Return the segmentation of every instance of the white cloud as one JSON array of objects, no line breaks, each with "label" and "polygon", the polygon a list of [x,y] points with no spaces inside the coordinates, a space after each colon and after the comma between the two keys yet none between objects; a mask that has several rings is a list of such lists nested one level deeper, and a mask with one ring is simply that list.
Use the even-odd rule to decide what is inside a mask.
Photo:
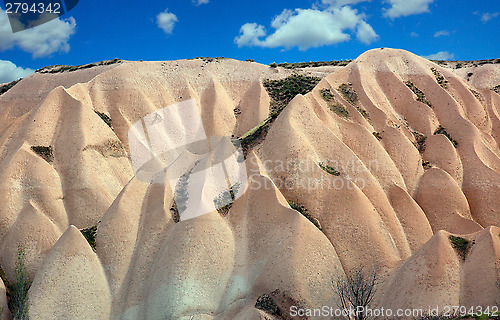
[{"label": "white cloud", "polygon": [[500,14],[499,12],[494,12],[496,13],[485,13],[481,15],[481,19],[483,23],[485,23],[494,18],[498,17]]},{"label": "white cloud", "polygon": [[166,34],[172,34],[175,23],[179,21],[178,20],[175,14],[168,12],[167,8],[165,11],[158,14],[156,18],[157,26],[163,30]]},{"label": "white cloud", "polygon": [[259,38],[266,36],[266,32],[264,27],[255,23],[247,23],[240,28],[240,37],[235,38],[235,42],[239,47],[248,46],[257,46],[261,45],[261,41]]},{"label": "white cloud", "polygon": [[357,39],[363,43],[365,44],[369,44],[379,39],[379,37],[374,30],[369,24],[364,21],[361,21],[358,26],[357,31]]},{"label": "white cloud", "polygon": [[34,72],[32,69],[19,67],[10,61],[4,60],[0,60],[0,84],[9,82],[28,76]]},{"label": "white cloud", "polygon": [[413,37],[419,37],[419,34],[415,32],[411,32],[410,36]]},{"label": "white cloud", "polygon": [[396,17],[406,16],[423,13],[425,12],[429,12],[429,5],[435,0],[385,0],[392,6],[389,8],[384,10],[384,16],[392,18],[398,18]]},{"label": "white cloud", "polygon": [[437,32],[434,34],[434,37],[438,38],[439,37],[444,36],[448,36],[451,34],[446,30],[442,30]]},{"label": "white cloud", "polygon": [[375,41],[378,37],[373,28],[364,21],[364,15],[359,13],[347,5],[341,8],[333,7],[324,10],[316,9],[295,9],[294,11],[286,9],[272,20],[271,27],[276,30],[268,36],[264,26],[253,23],[247,23],[241,27],[239,36],[235,38],[235,42],[239,47],[246,46],[257,46],[271,48],[282,47],[289,49],[293,47],[297,47],[301,50],[306,50],[310,48],[334,44],[350,40],[350,35],[347,31],[352,31],[357,30],[357,37],[359,41],[367,44]]},{"label": "white cloud", "polygon": [[454,54],[447,51],[442,51],[437,53],[421,57],[431,60],[451,60],[455,59],[455,55]]},{"label": "white cloud", "polygon": [[14,33],[12,32],[8,17],[4,10],[0,9],[0,51],[4,51],[16,47],[24,51],[31,53],[34,58],[46,56],[56,52],[69,52],[70,46],[68,42],[70,38],[76,31],[76,20],[72,17],[62,20],[56,19],[26,30]]},{"label": "white cloud", "polygon": [[195,2],[197,6],[198,4],[198,6],[204,4],[208,4],[209,2],[209,0],[193,0],[194,4]]}]

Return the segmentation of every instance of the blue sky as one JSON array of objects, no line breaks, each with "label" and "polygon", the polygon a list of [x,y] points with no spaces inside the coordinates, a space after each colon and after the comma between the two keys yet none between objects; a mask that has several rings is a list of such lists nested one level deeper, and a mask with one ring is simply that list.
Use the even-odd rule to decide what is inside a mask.
[{"label": "blue sky", "polygon": [[48,65],[61,64],[75,65],[116,58],[131,60],[169,60],[209,56],[222,56],[242,60],[251,59],[263,63],[352,59],[369,49],[381,47],[402,48],[423,56],[446,59],[472,60],[477,59],[500,58],[500,44],[497,37],[500,26],[500,2],[496,0],[331,0],[248,1],[202,0],[150,1],[146,2],[117,0],[100,1],[81,0],[74,9],[60,18],[31,29],[12,34],[3,5],[0,14],[0,83],[26,76],[35,69]]}]

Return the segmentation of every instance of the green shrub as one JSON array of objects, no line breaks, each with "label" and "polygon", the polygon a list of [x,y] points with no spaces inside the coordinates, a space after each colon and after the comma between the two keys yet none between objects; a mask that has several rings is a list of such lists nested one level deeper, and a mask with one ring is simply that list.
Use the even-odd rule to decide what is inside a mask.
[{"label": "green shrub", "polygon": [[25,250],[21,245],[18,249],[18,257],[16,265],[16,278],[14,283],[9,283],[5,278],[4,280],[6,287],[8,298],[8,306],[13,316],[14,320],[29,320],[29,306],[28,291],[30,287],[30,281],[28,277],[27,270],[25,264]]},{"label": "green shrub", "polygon": [[94,112],[110,127],[113,131],[112,120],[107,114],[98,111],[94,109]]},{"label": "green shrub", "polygon": [[435,129],[434,135],[441,134],[445,135],[452,143],[455,148],[459,147],[458,146],[458,142],[452,138],[450,134],[447,132],[445,128],[440,125],[436,130]]},{"label": "green shrub", "polygon": [[6,84],[0,86],[0,95],[4,94],[5,93],[13,87],[19,82],[23,79],[19,79],[17,80],[16,80]]},{"label": "green shrub", "polygon": [[317,228],[321,230],[321,227],[319,221],[311,215],[310,215],[308,211],[304,206],[297,204],[294,202],[290,200],[287,200],[287,201],[291,208],[297,211],[305,217],[314,224]]},{"label": "green shrub", "polygon": [[305,95],[309,92],[318,84],[321,79],[317,77],[299,75],[295,74],[283,79],[277,80],[265,80],[263,84],[272,99],[271,104],[271,117],[277,117],[282,110],[293,98],[299,94]]},{"label": "green shrub", "polygon": [[369,115],[367,111],[363,108],[358,105],[358,96],[355,90],[350,83],[348,84],[343,83],[339,86],[339,90],[345,100],[349,102],[352,105],[360,112],[362,116],[368,119],[369,119]]},{"label": "green shrub", "polygon": [[334,95],[332,93],[329,89],[321,89],[320,94],[325,101],[326,101],[329,108],[332,111],[341,117],[348,117],[349,115],[349,111],[339,102],[335,101]]},{"label": "green shrub", "polygon": [[318,164],[321,169],[326,172],[332,175],[336,176],[340,176],[340,172],[335,169],[332,167],[326,164],[324,164],[321,162],[318,163]]},{"label": "green shrub", "polygon": [[338,115],[338,116],[346,118],[349,117],[349,112],[340,102],[336,102],[332,104],[330,104],[328,105],[331,111],[332,111]]},{"label": "green shrub", "polygon": [[250,130],[239,138],[237,139],[240,141],[243,152],[245,156],[248,155],[249,151],[255,146],[259,144],[265,137],[270,127],[271,123],[274,119],[272,117],[268,117],[262,122],[258,125]]},{"label": "green shrub", "polygon": [[449,238],[453,247],[457,252],[462,259],[465,260],[467,252],[469,248],[469,242],[468,240],[458,236],[450,235]]},{"label": "green shrub", "polygon": [[52,148],[51,146],[31,146],[32,151],[39,155],[41,157],[46,161],[49,163],[50,163],[54,160]]},{"label": "green shrub", "polygon": [[279,66],[277,64],[273,62],[273,64],[272,62],[269,66],[272,68],[276,68]]},{"label": "green shrub", "polygon": [[430,107],[432,107],[431,103],[427,100],[424,93],[419,89],[410,81],[404,81],[405,85],[417,96],[417,99],[416,100],[425,104],[429,106]]},{"label": "green shrub", "polygon": [[333,93],[328,89],[324,88],[320,90],[320,94],[323,99],[327,102],[334,102],[335,100]]},{"label": "green shrub", "polygon": [[358,101],[358,96],[356,92],[352,86],[352,84],[346,84],[344,83],[339,86],[339,90],[342,95],[346,101],[353,105],[356,105]]},{"label": "green shrub", "polygon": [[93,250],[96,251],[96,240],[97,226],[98,225],[87,228],[81,229],[80,231],[87,241]]},{"label": "green shrub", "polygon": [[218,213],[224,216],[228,214],[230,210],[235,199],[235,195],[238,191],[241,185],[239,182],[238,182],[233,185],[227,190],[225,190],[218,195],[213,201],[215,206],[217,209]]}]

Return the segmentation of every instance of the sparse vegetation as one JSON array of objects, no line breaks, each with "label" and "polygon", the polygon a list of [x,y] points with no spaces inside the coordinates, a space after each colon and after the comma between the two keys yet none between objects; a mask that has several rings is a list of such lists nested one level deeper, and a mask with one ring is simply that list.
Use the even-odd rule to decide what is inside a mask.
[{"label": "sparse vegetation", "polygon": [[498,64],[500,63],[500,59],[495,59],[476,60],[470,61],[458,61],[436,60],[429,60],[439,65],[444,66],[449,68],[453,68],[457,69],[465,67],[476,67],[481,65],[490,64]]},{"label": "sparse vegetation", "polygon": [[432,107],[431,103],[427,100],[424,93],[419,89],[410,81],[404,81],[405,85],[417,96],[417,99],[416,100],[425,104],[429,106],[430,107]]},{"label": "sparse vegetation", "polygon": [[305,95],[309,92],[318,84],[321,79],[317,77],[299,75],[295,74],[284,79],[276,80],[265,80],[263,84],[272,99],[271,106],[271,116],[276,117],[282,110],[293,98],[299,94]]},{"label": "sparse vegetation", "polygon": [[338,115],[338,116],[347,118],[349,115],[350,114],[348,110],[339,102],[334,102],[336,103],[330,104],[328,105],[331,111],[332,111]]},{"label": "sparse vegetation", "polygon": [[359,312],[354,312],[353,319],[359,320],[368,319],[368,317],[365,310],[369,307],[373,300],[377,291],[377,286],[379,283],[379,276],[376,270],[370,273],[366,272],[361,268],[352,272],[345,277],[340,277],[332,282],[334,292],[335,292],[338,297],[337,303],[338,307],[347,312],[351,309],[361,311]]},{"label": "sparse vegetation", "polygon": [[318,164],[321,169],[326,172],[332,175],[336,176],[340,176],[340,172],[338,171],[334,168],[328,165],[321,162],[318,163]]},{"label": "sparse vegetation", "polygon": [[358,96],[355,90],[350,83],[346,84],[344,83],[339,86],[339,90],[345,100],[355,107],[361,114],[364,117],[368,119],[369,115],[367,111],[363,108],[358,105]]},{"label": "sparse vegetation", "polygon": [[291,208],[297,211],[305,217],[314,224],[317,228],[321,230],[321,227],[319,222],[318,219],[317,219],[310,215],[308,211],[305,207],[294,202],[290,200],[287,200],[287,201]]},{"label": "sparse vegetation", "polygon": [[412,134],[414,135],[415,141],[414,145],[420,153],[423,153],[425,151],[426,147],[426,141],[427,137],[424,135],[416,131],[413,131]]},{"label": "sparse vegetation", "polygon": [[66,65],[56,65],[44,67],[35,71],[35,72],[40,73],[54,73],[71,72],[84,69],[92,68],[98,66],[103,66],[110,65],[123,62],[123,60],[119,59],[115,59],[111,60],[107,60],[93,63],[74,66]]},{"label": "sparse vegetation", "polygon": [[482,100],[482,97],[480,93],[475,90],[471,88],[469,88],[469,91],[473,94],[476,99],[481,100]]},{"label": "sparse vegetation", "polygon": [[112,120],[107,114],[98,111],[94,109],[94,112],[110,127],[113,131]]},{"label": "sparse vegetation", "polygon": [[433,68],[431,68],[431,70],[433,73],[435,77],[437,82],[442,88],[447,89],[447,86],[448,82],[441,73],[437,69]]},{"label": "sparse vegetation", "polygon": [[122,157],[126,157],[127,153],[120,140],[116,139],[107,139],[103,144],[93,145],[88,145],[84,147],[82,151],[91,150],[95,150],[100,153],[103,157],[107,157],[109,156],[117,158]]},{"label": "sparse vegetation", "polygon": [[227,190],[225,190],[218,195],[213,201],[216,208],[219,214],[223,216],[227,215],[229,212],[235,199],[235,195],[237,194],[240,187],[241,186],[239,182],[238,182],[233,185]]},{"label": "sparse vegetation", "polygon": [[450,234],[449,239],[453,247],[457,252],[462,259],[464,260],[466,259],[466,255],[468,251],[469,247],[469,242],[468,240],[457,236],[451,235]]},{"label": "sparse vegetation", "polygon": [[347,117],[349,116],[349,112],[341,103],[336,101],[332,92],[328,89],[321,89],[320,93],[322,97],[327,103],[329,109],[341,117]]},{"label": "sparse vegetation", "polygon": [[247,132],[239,138],[243,150],[245,155],[255,146],[259,144],[265,137],[272,123],[291,100],[298,94],[305,94],[311,91],[321,79],[316,77],[297,75],[293,75],[284,79],[276,80],[265,80],[263,84],[271,98],[271,108],[269,117],[261,123]]},{"label": "sparse vegetation", "polygon": [[53,162],[54,157],[53,156],[52,146],[31,146],[32,151],[39,155],[41,157],[46,161],[49,163]]},{"label": "sparse vegetation", "polygon": [[87,241],[93,250],[96,251],[96,241],[97,225],[94,226],[82,229],[80,231]]},{"label": "sparse vegetation", "polygon": [[196,57],[195,59],[203,60],[206,63],[216,62],[220,62],[222,60],[228,59],[224,57]]},{"label": "sparse vegetation", "polygon": [[490,89],[497,93],[500,93],[500,85],[498,85],[492,88]]},{"label": "sparse vegetation", "polygon": [[333,94],[329,89],[324,88],[320,90],[320,94],[325,101],[328,102],[334,102],[335,100],[335,98]]},{"label": "sparse vegetation", "polygon": [[445,135],[452,143],[455,148],[459,147],[458,146],[458,142],[452,138],[450,134],[447,132],[445,128],[440,125],[436,130],[435,129],[434,135],[441,134]]},{"label": "sparse vegetation", "polygon": [[278,316],[282,315],[279,308],[270,295],[264,294],[257,298],[255,305],[255,308],[262,310],[272,315]]},{"label": "sparse vegetation", "polygon": [[0,86],[0,95],[4,94],[5,93],[13,87],[19,82],[23,79],[19,79],[14,81],[13,81],[6,84]]},{"label": "sparse vegetation", "polygon": [[198,162],[193,164],[190,170],[181,175],[176,184],[174,192],[174,200],[170,210],[172,214],[172,217],[175,223],[180,222],[180,213],[184,212],[187,208],[189,197],[188,188],[190,175],[198,163]]},{"label": "sparse vegetation", "polygon": [[358,101],[358,96],[351,83],[347,84],[344,83],[340,85],[338,89],[339,91],[342,95],[345,100],[351,104],[355,106]]},{"label": "sparse vegetation", "polygon": [[244,155],[246,156],[251,149],[255,146],[259,144],[267,134],[270,127],[270,123],[273,119],[272,117],[268,117],[261,123],[255,127],[250,130],[239,138]]},{"label": "sparse vegetation", "polygon": [[277,68],[278,66],[278,64],[277,64],[273,62],[273,64],[272,62],[269,66],[272,68]]},{"label": "sparse vegetation", "polygon": [[382,140],[382,137],[381,133],[377,132],[372,132],[372,133],[378,140]]},{"label": "sparse vegetation", "polygon": [[14,320],[29,320],[29,308],[28,291],[30,287],[30,281],[27,272],[25,262],[25,250],[21,245],[18,249],[18,256],[16,266],[16,278],[14,283],[10,283],[6,277],[2,269],[0,267],[0,274],[1,278],[5,284],[8,302],[8,307],[12,314]]},{"label": "sparse vegetation", "polygon": [[276,66],[279,66],[288,69],[293,69],[311,67],[332,66],[345,66],[349,64],[352,60],[340,60],[336,61],[324,61],[310,62],[288,63],[281,63]]}]

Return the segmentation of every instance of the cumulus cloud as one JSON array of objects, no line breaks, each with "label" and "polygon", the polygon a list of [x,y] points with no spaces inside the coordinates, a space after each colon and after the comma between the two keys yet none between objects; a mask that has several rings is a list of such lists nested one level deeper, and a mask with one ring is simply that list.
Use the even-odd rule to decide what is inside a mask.
[{"label": "cumulus cloud", "polygon": [[447,51],[442,51],[437,53],[421,57],[431,60],[451,60],[455,59],[455,55],[454,54]]},{"label": "cumulus cloud", "polygon": [[0,84],[9,82],[28,76],[34,72],[34,70],[28,68],[24,68],[17,66],[13,63],[10,61],[4,60],[0,60]]},{"label": "cumulus cloud", "polygon": [[387,17],[394,18],[411,15],[423,13],[429,11],[429,5],[435,0],[387,0],[386,2],[392,6],[389,8],[384,10],[384,15]]},{"label": "cumulus cloud", "polygon": [[451,34],[446,30],[442,30],[437,32],[434,34],[434,37],[438,38],[439,37],[444,36],[448,36]]},{"label": "cumulus cloud", "polygon": [[379,37],[374,30],[369,24],[364,21],[361,21],[358,26],[357,31],[357,39],[361,42],[365,44],[369,44],[379,39]]},{"label": "cumulus cloud", "polygon": [[485,23],[489,21],[494,18],[498,17],[500,14],[499,12],[494,12],[496,13],[483,13],[481,16],[481,20],[484,24]]},{"label": "cumulus cloud", "polygon": [[156,18],[157,26],[163,30],[166,34],[172,34],[175,23],[178,22],[177,16],[166,9],[165,11],[158,14]]},{"label": "cumulus cloud", "polygon": [[194,3],[199,6],[200,5],[204,4],[208,4],[209,2],[209,0],[193,0]]},{"label": "cumulus cloud", "polygon": [[46,56],[56,52],[69,52],[70,46],[68,42],[70,38],[76,31],[76,20],[72,17],[63,20],[56,19],[40,25],[36,27],[19,32],[13,33],[11,29],[8,17],[4,10],[0,9],[0,51],[4,51],[16,47],[24,51],[31,53],[34,58]]},{"label": "cumulus cloud", "polygon": [[271,25],[275,32],[268,35],[264,26],[253,23],[247,23],[241,27],[239,36],[235,38],[235,42],[239,47],[248,46],[257,46],[269,48],[283,47],[289,49],[293,47],[297,47],[301,50],[344,42],[350,40],[351,37],[348,31],[357,31],[357,37],[359,41],[368,44],[378,39],[378,36],[370,25],[364,21],[364,15],[360,14],[354,9],[348,6],[339,7],[329,7],[325,10],[315,9],[300,9],[290,10],[286,9],[272,20]]}]

